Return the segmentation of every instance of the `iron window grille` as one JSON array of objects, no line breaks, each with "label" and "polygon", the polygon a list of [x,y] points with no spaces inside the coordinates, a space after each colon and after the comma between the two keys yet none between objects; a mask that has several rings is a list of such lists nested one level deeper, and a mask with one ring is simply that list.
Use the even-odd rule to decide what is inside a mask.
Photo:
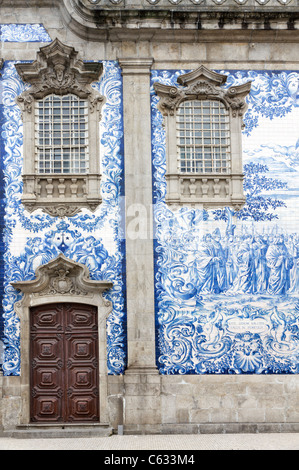
[{"label": "iron window grille", "polygon": [[59,96],[55,95],[50,95],[45,98],[36,102],[36,138],[37,160],[37,173],[66,173],[80,174],[88,172],[88,103],[74,95]]},{"label": "iron window grille", "polygon": [[230,144],[229,121],[229,114],[222,102],[214,100],[193,100],[183,102],[178,108],[176,118],[178,161],[178,171],[185,173],[197,173],[201,174],[210,173],[217,173],[226,174],[230,173]]}]

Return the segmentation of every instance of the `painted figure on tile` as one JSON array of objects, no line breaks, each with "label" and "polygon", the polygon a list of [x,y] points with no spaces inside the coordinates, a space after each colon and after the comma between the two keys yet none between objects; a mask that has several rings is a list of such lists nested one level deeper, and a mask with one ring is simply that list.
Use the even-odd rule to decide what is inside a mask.
[{"label": "painted figure on tile", "polygon": [[101,239],[96,240],[94,236],[90,236],[86,238],[86,239],[82,237],[73,245],[70,251],[69,256],[75,261],[84,264],[88,267],[91,272],[93,271],[100,270],[103,263],[108,256],[108,252],[104,247]]},{"label": "painted figure on tile", "polygon": [[29,238],[23,254],[21,255],[21,259],[20,266],[24,272],[24,275],[27,277],[35,273],[35,271],[40,265],[45,264],[51,260],[53,256],[52,251],[49,247],[45,245],[40,237],[36,237],[34,238]]},{"label": "painted figure on tile", "polygon": [[294,293],[299,291],[299,243],[298,236],[294,234],[291,234],[288,239],[287,248],[289,252],[293,259],[293,266],[290,270],[290,287],[289,292]]},{"label": "painted figure on tile", "polygon": [[227,288],[227,282],[226,265],[225,252],[221,243],[221,234],[219,228],[214,230],[212,237],[215,253],[215,260],[214,262],[216,271],[217,287],[216,289],[223,293]]},{"label": "painted figure on tile", "polygon": [[216,308],[213,312],[209,314],[205,321],[202,325],[200,329],[198,329],[204,336],[205,340],[201,347],[207,350],[215,350],[215,344],[219,344],[221,340],[224,333],[223,322],[224,317],[219,307]]},{"label": "painted figure on tile", "polygon": [[270,316],[271,324],[271,333],[274,339],[279,343],[285,342],[287,340],[287,336],[288,324],[287,319],[284,313],[283,312],[279,312],[276,306]]},{"label": "painted figure on tile", "polygon": [[230,292],[243,293],[253,293],[254,264],[254,260],[252,246],[252,237],[249,236],[242,239],[240,245],[235,247],[235,261],[237,269],[237,274],[234,282],[232,288],[231,286]]},{"label": "painted figure on tile", "polygon": [[269,273],[268,294],[282,295],[286,294],[286,293],[290,287],[290,271],[293,266],[293,259],[288,252],[284,242],[284,235],[280,235],[275,237],[274,241],[269,247],[266,254],[267,265],[270,271]]},{"label": "painted figure on tile", "polygon": [[220,291],[218,283],[217,274],[217,268],[219,264],[222,260],[216,256],[215,247],[212,238],[211,234],[207,234],[203,237],[203,241],[201,242],[196,255],[195,266],[196,275],[197,279],[197,287],[199,292],[206,293],[219,293]]},{"label": "painted figure on tile", "polygon": [[268,270],[266,258],[266,254],[268,247],[266,240],[261,236],[256,236],[254,242],[253,246],[254,258],[254,285],[253,290],[257,293],[261,293],[266,292],[267,288]]},{"label": "painted figure on tile", "polygon": [[232,286],[237,275],[237,269],[235,257],[235,242],[234,237],[230,236],[229,236],[226,241],[225,248],[226,269],[226,273],[227,285],[228,289]]}]

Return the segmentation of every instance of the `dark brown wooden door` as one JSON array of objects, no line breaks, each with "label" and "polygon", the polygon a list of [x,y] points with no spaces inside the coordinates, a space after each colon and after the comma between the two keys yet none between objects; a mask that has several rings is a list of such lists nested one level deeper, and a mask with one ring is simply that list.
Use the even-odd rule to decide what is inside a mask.
[{"label": "dark brown wooden door", "polygon": [[31,308],[31,352],[31,422],[73,422],[92,422],[99,421],[98,347],[97,308],[92,306],[77,304],[65,304],[61,303]]}]

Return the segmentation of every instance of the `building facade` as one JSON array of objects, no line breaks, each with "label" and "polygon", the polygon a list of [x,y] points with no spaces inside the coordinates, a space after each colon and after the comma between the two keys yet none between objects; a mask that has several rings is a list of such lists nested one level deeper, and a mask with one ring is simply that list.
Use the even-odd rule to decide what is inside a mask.
[{"label": "building facade", "polygon": [[298,0],[137,0],[69,0],[28,2],[3,0],[0,6],[0,92],[1,216],[2,238],[0,247],[2,308],[0,319],[0,425],[3,433],[46,425],[95,427],[129,433],[273,432],[299,431],[299,222],[298,218],[299,124],[299,9]]}]

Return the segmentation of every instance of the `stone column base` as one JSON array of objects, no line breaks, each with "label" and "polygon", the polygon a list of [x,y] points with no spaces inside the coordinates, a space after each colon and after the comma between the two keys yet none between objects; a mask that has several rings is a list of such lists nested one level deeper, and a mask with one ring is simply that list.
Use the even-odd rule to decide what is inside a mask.
[{"label": "stone column base", "polygon": [[161,377],[155,367],[131,367],[125,372],[124,379],[124,432],[128,433],[132,432],[137,433],[155,433],[160,432],[161,424]]},{"label": "stone column base", "polygon": [[137,374],[142,375],[152,374],[153,375],[159,375],[159,371],[158,371],[157,367],[153,366],[131,366],[125,371],[125,375]]}]

